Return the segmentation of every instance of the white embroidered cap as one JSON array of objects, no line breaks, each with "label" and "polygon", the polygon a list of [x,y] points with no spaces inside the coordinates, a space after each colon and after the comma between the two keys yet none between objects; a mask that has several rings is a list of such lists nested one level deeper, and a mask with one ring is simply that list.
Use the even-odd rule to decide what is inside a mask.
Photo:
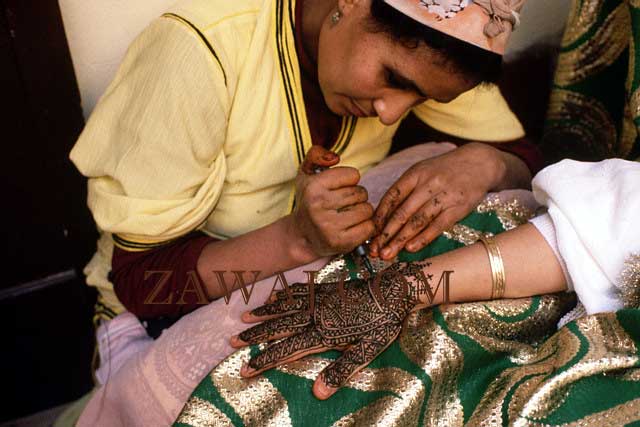
[{"label": "white embroidered cap", "polygon": [[519,23],[520,19],[520,12],[526,0],[383,0],[389,5],[415,20],[434,29],[497,54],[503,55],[512,32]]}]

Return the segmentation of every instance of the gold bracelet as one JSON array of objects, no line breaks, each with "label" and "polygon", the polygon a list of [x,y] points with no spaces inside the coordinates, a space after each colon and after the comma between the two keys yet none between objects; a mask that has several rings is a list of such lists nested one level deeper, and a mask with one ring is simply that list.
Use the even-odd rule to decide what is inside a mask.
[{"label": "gold bracelet", "polygon": [[506,278],[503,260],[498,246],[493,236],[481,234],[479,239],[484,245],[487,251],[489,259],[492,276],[492,288],[491,299],[501,299],[504,295]]}]

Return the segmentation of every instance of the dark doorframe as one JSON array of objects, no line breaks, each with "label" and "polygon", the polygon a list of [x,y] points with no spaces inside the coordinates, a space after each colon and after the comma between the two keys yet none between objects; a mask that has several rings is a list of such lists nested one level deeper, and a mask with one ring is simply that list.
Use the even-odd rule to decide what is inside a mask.
[{"label": "dark doorframe", "polygon": [[19,417],[76,399],[92,388],[90,363],[93,347],[91,318],[93,295],[84,285],[81,270],[95,249],[96,232],[86,205],[86,183],[68,159],[68,154],[84,125],[78,90],[57,0],[0,0],[0,115],[2,154],[1,158],[2,234],[2,279],[0,283],[0,355],[0,376],[10,391],[0,413],[0,422]]}]

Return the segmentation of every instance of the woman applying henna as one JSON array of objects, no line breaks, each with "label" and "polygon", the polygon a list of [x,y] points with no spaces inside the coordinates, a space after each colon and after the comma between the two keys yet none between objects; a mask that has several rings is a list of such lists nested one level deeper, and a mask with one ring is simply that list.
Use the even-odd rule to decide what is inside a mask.
[{"label": "woman applying henna", "polygon": [[[533,351],[523,352],[521,350],[525,345],[527,348],[530,343],[526,342],[520,342],[531,336],[535,338],[541,338],[541,335],[536,331],[543,331],[548,324],[544,319],[551,318],[553,330],[555,327],[554,316],[540,316],[550,314],[555,315],[556,308],[553,304],[549,304],[549,301],[556,301],[564,299],[552,296],[549,298],[545,298],[541,300],[540,309],[529,315],[531,319],[524,318],[522,327],[514,327],[510,324],[508,329],[503,325],[498,325],[506,329],[498,329],[494,331],[492,328],[501,323],[506,323],[494,319],[490,322],[491,318],[489,314],[493,316],[500,315],[505,316],[515,308],[518,315],[522,305],[525,309],[525,313],[530,313],[528,301],[523,301],[521,305],[516,301],[506,301],[504,305],[500,305],[500,301],[485,304],[481,303],[475,305],[471,304],[459,308],[453,307],[450,313],[445,312],[444,307],[442,310],[434,309],[434,318],[439,312],[441,317],[435,329],[433,323],[419,323],[416,325],[411,325],[415,332],[418,328],[423,331],[426,337],[432,337],[438,346],[434,347],[429,345],[420,345],[419,341],[413,349],[417,355],[425,358],[424,365],[418,365],[418,372],[411,372],[419,378],[418,374],[423,368],[431,378],[433,385],[440,385],[438,390],[432,389],[431,398],[436,397],[437,403],[442,402],[442,408],[436,407],[434,411],[431,405],[431,399],[427,402],[424,392],[425,388],[420,389],[416,384],[421,382],[410,376],[397,375],[403,372],[392,369],[379,369],[385,366],[384,363],[374,363],[373,369],[365,370],[362,376],[364,380],[359,380],[347,387],[343,388],[343,394],[322,402],[322,412],[326,414],[336,405],[330,406],[337,401],[343,402],[352,395],[361,398],[368,389],[369,394],[378,393],[377,397],[382,393],[395,396],[396,407],[402,406],[406,410],[399,412],[410,417],[412,414],[412,401],[425,402],[421,404],[428,408],[426,418],[424,424],[420,423],[419,425],[442,425],[444,421],[448,425],[462,425],[463,415],[465,423],[468,419],[471,425],[481,424],[478,422],[474,424],[473,421],[491,422],[499,426],[501,422],[494,423],[495,419],[500,417],[505,411],[507,401],[502,402],[502,395],[496,392],[492,389],[486,395],[470,393],[468,386],[474,384],[479,385],[478,378],[489,377],[498,381],[503,381],[502,384],[509,385],[508,381],[504,380],[507,371],[524,372],[528,375],[522,379],[527,379],[527,382],[517,383],[520,387],[512,402],[514,406],[508,406],[509,416],[514,408],[518,409],[517,404],[522,401],[523,396],[526,403],[530,394],[520,394],[521,391],[535,392],[535,388],[531,388],[531,381],[536,381],[539,377],[534,376],[537,374],[544,375],[548,367],[552,368],[560,366],[556,362],[562,362],[564,356],[571,356],[571,352],[575,349],[566,342],[561,340],[567,337],[566,330],[560,336],[560,340],[556,342],[561,348],[558,349],[558,357],[548,358],[549,354],[543,352],[539,354]],[[318,369],[312,370],[308,368],[319,364],[320,368],[331,362],[326,360],[316,361],[314,360],[301,366],[307,367],[302,369],[298,363],[276,370],[267,371],[264,376],[257,377],[252,381],[246,381],[246,387],[253,388],[253,392],[249,392],[236,382],[231,383],[234,388],[232,392],[228,389],[220,388],[217,390],[222,392],[227,403],[221,407],[228,416],[236,418],[232,418],[237,425],[237,416],[247,424],[251,424],[250,419],[256,420],[255,416],[265,415],[262,409],[252,412],[252,405],[244,405],[251,402],[246,400],[247,396],[254,403],[263,401],[264,395],[260,390],[255,389],[256,384],[264,391],[268,391],[262,386],[271,384],[265,378],[273,379],[273,375],[280,380],[284,377],[289,377],[292,382],[282,382],[277,385],[282,390],[293,390],[295,398],[288,401],[288,409],[286,405],[287,401],[282,399],[282,395],[278,394],[276,389],[266,396],[270,404],[267,409],[274,411],[272,415],[279,415],[288,410],[293,419],[295,414],[296,406],[302,406],[304,415],[313,416],[314,412],[312,412],[313,406],[308,400],[304,399],[309,392],[309,372],[318,372]],[[519,370],[512,370],[509,364],[499,360],[501,366],[509,368],[502,372],[496,369],[496,365],[490,363],[486,358],[486,354],[481,353],[477,363],[474,364],[479,353],[478,349],[471,351],[458,343],[447,343],[446,340],[451,340],[450,335],[458,335],[465,339],[478,339],[483,338],[490,341],[489,349],[494,351],[505,352],[505,346],[512,345],[518,352],[506,353],[505,359],[509,357],[520,358],[516,363],[524,363]],[[237,368],[239,369],[238,361],[241,362],[248,360],[248,351],[241,350],[238,355],[233,355],[228,362],[225,362],[210,375],[204,378],[202,388],[204,391],[211,390],[212,385],[211,381],[222,381],[213,384],[213,388],[218,384],[224,384],[224,381],[230,380]],[[613,374],[609,381],[610,383],[616,377],[620,375],[620,372],[614,372],[615,367],[621,367],[625,360],[619,357],[624,353],[620,353],[616,355],[617,359],[610,359],[605,363],[600,363],[600,360],[587,360],[587,357],[581,358],[575,357],[579,366],[574,367],[580,369],[580,373],[585,373],[585,368],[591,368],[589,366],[581,364],[583,360],[592,366],[597,362],[599,367],[603,368],[600,372],[609,370]],[[491,280],[491,273],[488,268],[488,259],[486,251],[480,251],[476,250],[476,255],[481,256],[477,259],[483,263],[480,266],[485,275],[484,284],[485,282],[484,294],[473,297],[479,299],[492,295],[493,283],[489,284]],[[184,417],[180,416],[180,421],[187,424],[190,416],[193,420],[193,408],[207,409],[206,405],[201,404],[203,395],[214,396],[213,392],[201,394],[194,393],[194,398],[185,408]],[[504,257],[505,268],[508,279],[505,291],[505,295],[509,295],[509,286],[514,285],[510,271],[512,271],[508,257],[509,246],[501,240],[507,236],[498,238],[498,244]],[[610,329],[615,333],[614,338],[619,341],[619,345],[612,346],[612,340],[608,340],[610,352],[606,353],[597,352],[605,358],[610,357],[611,353],[624,349],[628,346],[626,340],[619,339],[625,335],[621,335],[617,329]],[[473,381],[461,382],[458,376],[461,373],[457,370],[460,366],[454,364],[461,361],[462,356],[464,356],[465,364],[465,369],[470,369],[475,377]],[[187,324],[195,329],[199,325],[211,320],[212,317],[218,320],[216,310],[210,310],[207,315],[195,317],[191,316],[192,322]],[[593,317],[582,325],[575,326],[570,330],[575,331],[579,329],[584,332],[588,328],[594,331],[593,336],[586,335],[588,339],[598,338],[597,333],[597,327],[594,328],[594,319]],[[476,408],[467,406],[467,402],[463,401],[464,408],[460,408],[460,403],[458,399],[457,393],[464,394],[465,400],[476,399],[476,403],[483,403]],[[506,338],[496,334],[505,332],[504,330],[519,333],[525,332],[525,334],[516,337],[517,342],[508,342],[509,336]],[[188,365],[183,358],[187,353],[183,352],[173,357],[177,365],[198,367],[200,364],[193,363]],[[360,420],[365,420],[370,424],[374,421],[381,418],[367,418],[373,413],[364,411],[365,407],[356,405],[356,409],[363,409]],[[524,262],[520,262],[518,266],[535,266],[535,258],[532,253],[532,256],[527,258]],[[179,334],[168,334],[163,341],[165,345],[173,345],[173,339],[179,337]],[[413,393],[408,396],[415,396],[415,399],[408,400],[405,390],[400,388],[402,384],[411,389]],[[159,393],[164,391],[163,384],[155,384],[153,388],[157,388],[160,392],[154,394],[147,402],[157,397]],[[494,399],[497,406],[486,406],[484,411],[491,411],[490,417],[482,417],[482,405],[493,405]],[[380,423],[377,425],[412,425],[409,423],[404,423],[401,421],[407,419],[401,416],[396,424],[388,424]],[[442,392],[452,386],[452,395],[446,395],[446,400],[442,401]],[[587,206],[583,209],[576,209],[577,213],[587,212],[591,213],[593,211],[592,206]],[[624,246],[617,244],[601,244],[600,246],[607,249]],[[603,322],[605,326],[610,319],[604,318],[596,318],[595,322]],[[443,334],[438,328],[447,327],[452,329],[447,334]],[[544,265],[536,273],[545,273],[549,265]],[[474,280],[469,290],[477,290],[477,280]],[[551,341],[548,346],[546,345],[541,349],[554,350]],[[225,422],[224,415],[214,418],[221,423]],[[574,188],[573,183],[569,181],[568,192],[571,193]],[[534,241],[531,245],[527,245],[527,249],[535,249],[537,246]],[[420,321],[425,320],[433,319],[427,315],[419,317]],[[459,329],[453,329],[452,322],[458,321]],[[484,335],[473,330],[477,328],[484,328]],[[585,264],[579,261],[572,263],[580,268]],[[595,177],[594,170],[589,170],[586,175]],[[297,384],[293,384],[294,375],[299,376]],[[401,345],[405,344],[405,338],[401,335],[400,339]],[[567,382],[555,381],[559,386],[563,386]],[[352,388],[351,393],[347,394],[344,388]],[[333,425],[332,421],[324,424],[316,423],[318,425]],[[380,371],[378,375],[371,376],[378,368]],[[271,419],[267,418],[259,418],[265,423]],[[425,387],[429,386],[427,377],[424,381]],[[201,416],[205,416],[211,412],[200,412]],[[344,413],[338,413],[335,419],[339,419]],[[388,364],[389,358],[381,357],[375,360],[385,359]],[[151,361],[156,360],[150,356],[145,359]],[[310,418],[314,421],[319,421],[323,418]],[[405,353],[402,357],[413,356],[409,353]],[[573,241],[568,241],[567,244],[575,246]],[[607,300],[598,295],[597,300]],[[532,377],[531,367],[536,369]],[[470,412],[478,408],[478,414]],[[353,418],[345,418],[347,424]],[[486,342],[479,341],[483,346],[487,346]],[[539,358],[540,366],[534,364]],[[556,406],[549,406],[550,410],[556,409]],[[166,357],[166,353],[160,352],[155,354],[161,354]],[[559,177],[564,178],[565,173],[561,173]],[[479,315],[483,315],[487,318],[478,318]],[[430,310],[423,310],[422,312],[430,313]],[[587,189],[596,187],[587,185]],[[371,400],[367,401],[360,401],[366,403],[371,403]],[[628,233],[628,236],[633,237],[633,233]],[[590,351],[586,356],[593,356]],[[540,398],[548,393],[541,393]],[[478,312],[478,316],[470,316]],[[530,359],[521,360],[525,356]],[[452,268],[447,265],[442,268]],[[459,352],[463,352],[459,355],[453,352]],[[605,425],[603,422],[595,425]],[[280,420],[280,418],[273,418],[273,420]],[[347,413],[344,417],[351,416]],[[182,320],[190,320],[188,317]],[[444,324],[441,318],[445,318]],[[298,366],[297,372],[294,366]],[[556,380],[553,376],[550,380]],[[430,327],[427,331],[425,326]],[[456,383],[460,388],[455,387]],[[204,350],[204,345],[200,347]],[[407,350],[404,346],[402,350]],[[562,369],[567,369],[563,365]],[[486,384],[491,384],[488,380]],[[488,398],[488,403],[484,400]],[[614,425],[619,425],[624,423],[619,423]],[[311,379],[316,377],[314,374]],[[429,419],[433,422],[428,423]],[[442,346],[446,344],[443,350]],[[398,353],[392,353],[393,356]],[[171,421],[165,421],[166,424]],[[501,389],[497,390],[502,393]],[[372,407],[377,405],[371,404]],[[602,206],[599,202],[598,206]],[[574,377],[571,381],[575,381]],[[369,388],[361,388],[364,386]],[[621,390],[620,386],[617,390]],[[529,361],[531,365],[527,364]],[[436,393],[437,390],[440,394]]]},{"label": "woman applying henna", "polygon": [[[504,26],[492,49],[479,27],[479,46],[427,26],[384,0],[349,0],[308,2],[287,0],[224,2],[195,0],[183,2],[149,26],[132,46],[116,78],[99,103],[70,157],[89,181],[89,206],[102,233],[95,256],[86,269],[87,282],[100,290],[99,312],[106,320],[128,309],[143,320],[174,319],[198,307],[199,299],[184,287],[194,272],[212,300],[225,294],[214,271],[260,271],[260,278],[304,264],[325,255],[348,252],[374,234],[373,210],[358,183],[360,174],[384,158],[402,118],[411,112],[439,130],[477,143],[468,144],[416,171],[416,183],[448,183],[456,198],[443,198],[444,210],[431,221],[441,229],[461,217],[489,190],[527,186],[536,157],[521,154],[524,143],[506,144],[495,147],[486,143],[520,140],[524,132],[495,87],[473,88],[497,78],[505,44],[513,22],[486,8],[479,12],[484,25],[494,21]],[[323,166],[341,165],[318,176],[295,176],[311,145],[339,154],[326,153]],[[447,6],[449,15],[441,19],[463,28],[466,8],[460,3]],[[158,278],[147,275],[151,270],[172,272],[152,300],[163,304],[148,303]],[[388,227],[396,228],[402,208]],[[379,227],[388,209],[375,217]],[[521,1],[511,11],[517,14]]]}]

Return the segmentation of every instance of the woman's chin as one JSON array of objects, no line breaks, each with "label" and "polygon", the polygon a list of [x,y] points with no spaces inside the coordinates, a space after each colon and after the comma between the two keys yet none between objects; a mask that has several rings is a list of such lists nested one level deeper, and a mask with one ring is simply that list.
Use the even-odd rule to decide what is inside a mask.
[{"label": "woman's chin", "polygon": [[344,102],[340,102],[340,100],[336,99],[327,100],[325,96],[325,102],[330,111],[335,115],[344,117],[348,116],[352,116],[353,114],[348,108]]}]

